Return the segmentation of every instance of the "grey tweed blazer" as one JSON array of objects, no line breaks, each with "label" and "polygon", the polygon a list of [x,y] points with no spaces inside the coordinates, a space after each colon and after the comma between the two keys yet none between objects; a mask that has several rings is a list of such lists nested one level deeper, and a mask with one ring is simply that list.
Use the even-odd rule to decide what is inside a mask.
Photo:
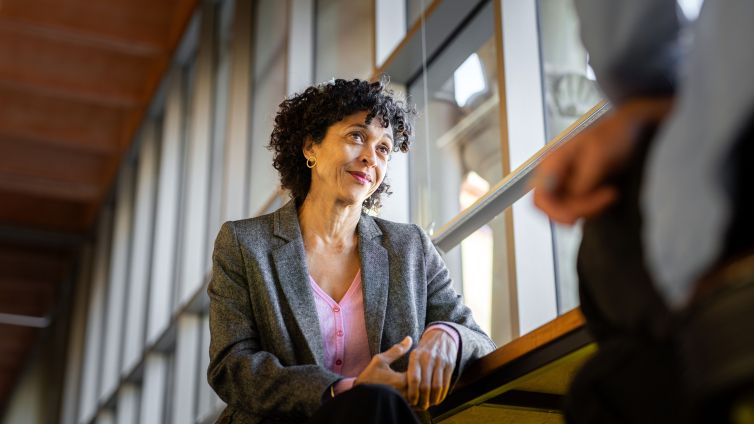
[{"label": "grey tweed blazer", "polygon": [[[242,423],[283,422],[303,422],[317,410],[328,387],[343,377],[323,367],[323,345],[316,308],[309,284],[305,253],[295,203],[292,201],[272,214],[223,224],[215,242],[212,276],[209,286],[211,343],[208,382],[228,406],[217,421]],[[361,264],[366,327],[371,355],[380,353],[409,335],[416,345],[426,326],[434,322],[446,323],[458,331],[461,342],[456,370],[456,378],[469,362],[493,350],[495,346],[474,321],[471,313],[454,290],[446,266],[427,235],[416,225],[396,223],[363,215],[357,227]],[[406,371],[407,356],[393,363],[394,370]]]}]

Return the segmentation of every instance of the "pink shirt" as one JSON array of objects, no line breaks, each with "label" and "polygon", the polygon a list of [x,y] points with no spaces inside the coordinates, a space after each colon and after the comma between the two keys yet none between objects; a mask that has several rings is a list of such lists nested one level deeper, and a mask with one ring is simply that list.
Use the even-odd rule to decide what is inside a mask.
[{"label": "pink shirt", "polygon": [[[347,291],[339,303],[334,301],[331,297],[322,290],[313,278],[309,275],[309,280],[312,290],[319,319],[320,329],[324,346],[324,364],[329,370],[347,377],[335,383],[334,390],[337,395],[351,388],[357,376],[361,373],[371,360],[365,323],[361,274],[359,270]],[[449,334],[459,347],[458,334],[452,327],[438,323],[425,328],[425,332],[432,330],[441,330]]]}]

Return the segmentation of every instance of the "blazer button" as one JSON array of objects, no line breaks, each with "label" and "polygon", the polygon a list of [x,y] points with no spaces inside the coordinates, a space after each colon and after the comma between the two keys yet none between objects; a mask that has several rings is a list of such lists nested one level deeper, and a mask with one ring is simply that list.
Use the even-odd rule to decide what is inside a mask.
[{"label": "blazer button", "polygon": [[337,313],[338,312],[340,312],[340,310],[339,306],[335,306],[334,308],[333,306],[333,311]]},{"label": "blazer button", "polygon": [[342,365],[342,361],[341,359],[337,359],[335,362],[336,365]]},{"label": "blazer button", "polygon": [[337,336],[340,337],[342,337],[344,333],[343,332],[342,330],[338,330],[337,332]]}]

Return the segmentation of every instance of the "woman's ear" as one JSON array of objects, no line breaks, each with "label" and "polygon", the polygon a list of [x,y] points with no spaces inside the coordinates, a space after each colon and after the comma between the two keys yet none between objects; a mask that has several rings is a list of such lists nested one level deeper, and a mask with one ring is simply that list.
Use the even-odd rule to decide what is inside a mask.
[{"label": "woman's ear", "polygon": [[314,153],[313,149],[314,143],[314,141],[311,136],[307,136],[304,140],[302,151],[304,155],[306,158],[310,158]]}]

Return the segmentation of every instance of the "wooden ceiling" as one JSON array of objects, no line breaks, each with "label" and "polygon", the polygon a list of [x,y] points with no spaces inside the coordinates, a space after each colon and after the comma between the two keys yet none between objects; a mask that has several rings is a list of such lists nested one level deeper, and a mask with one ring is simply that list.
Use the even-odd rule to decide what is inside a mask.
[{"label": "wooden ceiling", "polygon": [[[108,197],[119,167],[196,5],[198,0],[0,0],[0,316],[55,318],[55,311],[71,283],[81,243],[88,238],[103,203]],[[0,318],[0,414],[41,331],[34,327],[4,324]]]}]

